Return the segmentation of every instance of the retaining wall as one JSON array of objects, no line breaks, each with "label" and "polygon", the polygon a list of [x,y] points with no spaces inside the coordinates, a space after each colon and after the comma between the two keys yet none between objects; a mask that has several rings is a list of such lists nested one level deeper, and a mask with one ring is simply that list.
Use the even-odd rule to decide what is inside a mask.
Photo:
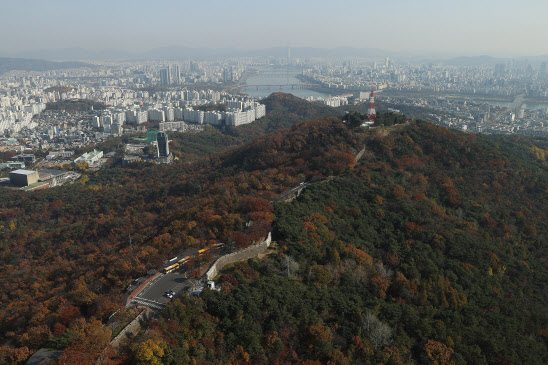
[{"label": "retaining wall", "polygon": [[132,321],[110,342],[110,346],[117,347],[119,343],[127,334],[132,333],[136,333],[140,329],[141,323],[145,321],[150,309],[146,308]]},{"label": "retaining wall", "polygon": [[263,252],[270,246],[271,240],[271,234],[269,231],[267,238],[261,243],[227,255],[223,256],[216,261],[207,272],[206,275],[207,280],[211,280],[226,266],[232,264],[236,262],[243,261],[256,257]]}]

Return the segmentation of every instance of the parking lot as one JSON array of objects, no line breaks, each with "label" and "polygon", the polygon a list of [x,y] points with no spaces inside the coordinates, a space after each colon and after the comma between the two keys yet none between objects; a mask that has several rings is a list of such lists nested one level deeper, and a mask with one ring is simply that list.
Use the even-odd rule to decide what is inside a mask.
[{"label": "parking lot", "polygon": [[161,309],[165,303],[169,302],[171,299],[163,295],[169,290],[175,291],[175,296],[184,290],[186,290],[192,286],[197,280],[187,277],[190,273],[175,271],[174,272],[163,275],[150,283],[135,297],[133,301],[139,304],[148,306],[157,309]]}]

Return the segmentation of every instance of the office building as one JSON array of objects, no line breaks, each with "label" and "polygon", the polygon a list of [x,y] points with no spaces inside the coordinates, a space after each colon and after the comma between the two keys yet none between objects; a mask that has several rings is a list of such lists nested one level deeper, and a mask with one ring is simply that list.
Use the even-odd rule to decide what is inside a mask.
[{"label": "office building", "polygon": [[157,135],[157,147],[158,157],[168,157],[169,155],[169,142],[167,133],[163,132],[159,132]]},{"label": "office building", "polygon": [[122,134],[122,127],[121,125],[116,123],[111,126],[111,134],[114,135],[118,136]]}]

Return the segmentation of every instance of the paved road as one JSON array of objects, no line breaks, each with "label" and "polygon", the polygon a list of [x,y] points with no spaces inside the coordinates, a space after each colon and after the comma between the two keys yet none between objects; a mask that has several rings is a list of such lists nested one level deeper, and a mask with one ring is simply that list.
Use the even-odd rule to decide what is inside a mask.
[{"label": "paved road", "polygon": [[169,290],[173,290],[177,294],[184,290],[186,290],[192,286],[197,280],[187,278],[190,272],[183,272],[175,271],[168,274],[162,275],[158,278],[150,283],[135,297],[133,301],[139,304],[148,306],[154,308],[159,309],[171,300],[164,295],[164,293]]},{"label": "paved road", "polygon": [[167,261],[166,262],[163,267],[166,267],[177,262],[185,257],[189,256],[192,257],[196,255],[198,253],[199,249],[200,248],[192,248],[185,251],[185,252],[175,257],[174,257]]}]

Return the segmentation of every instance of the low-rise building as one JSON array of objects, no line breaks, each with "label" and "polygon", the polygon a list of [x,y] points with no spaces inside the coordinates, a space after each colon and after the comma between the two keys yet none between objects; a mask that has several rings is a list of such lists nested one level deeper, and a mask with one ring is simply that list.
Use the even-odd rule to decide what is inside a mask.
[{"label": "low-rise building", "polygon": [[48,182],[50,187],[53,187],[58,185],[62,185],[66,180],[68,175],[67,171],[54,170],[44,169],[38,171],[39,175],[39,181],[44,182]]},{"label": "low-rise building", "polygon": [[103,151],[98,151],[94,150],[94,151],[87,153],[86,153],[75,160],[74,161],[75,164],[79,164],[85,162],[87,162],[89,166],[95,163],[100,160],[103,156]]},{"label": "low-rise building", "polygon": [[23,186],[28,186],[35,183],[39,181],[39,174],[37,171],[25,170],[16,170],[11,172],[10,173],[10,180],[13,185],[20,186],[25,187]]},{"label": "low-rise building", "polygon": [[20,161],[11,161],[4,163],[0,163],[0,169],[15,169],[13,168],[20,169],[24,169],[25,167],[25,163]]},{"label": "low-rise building", "polygon": [[61,158],[61,159],[65,159],[72,158],[74,155],[74,151],[67,151],[61,150],[59,151],[53,151],[49,153],[46,157],[46,159],[51,160]]}]

